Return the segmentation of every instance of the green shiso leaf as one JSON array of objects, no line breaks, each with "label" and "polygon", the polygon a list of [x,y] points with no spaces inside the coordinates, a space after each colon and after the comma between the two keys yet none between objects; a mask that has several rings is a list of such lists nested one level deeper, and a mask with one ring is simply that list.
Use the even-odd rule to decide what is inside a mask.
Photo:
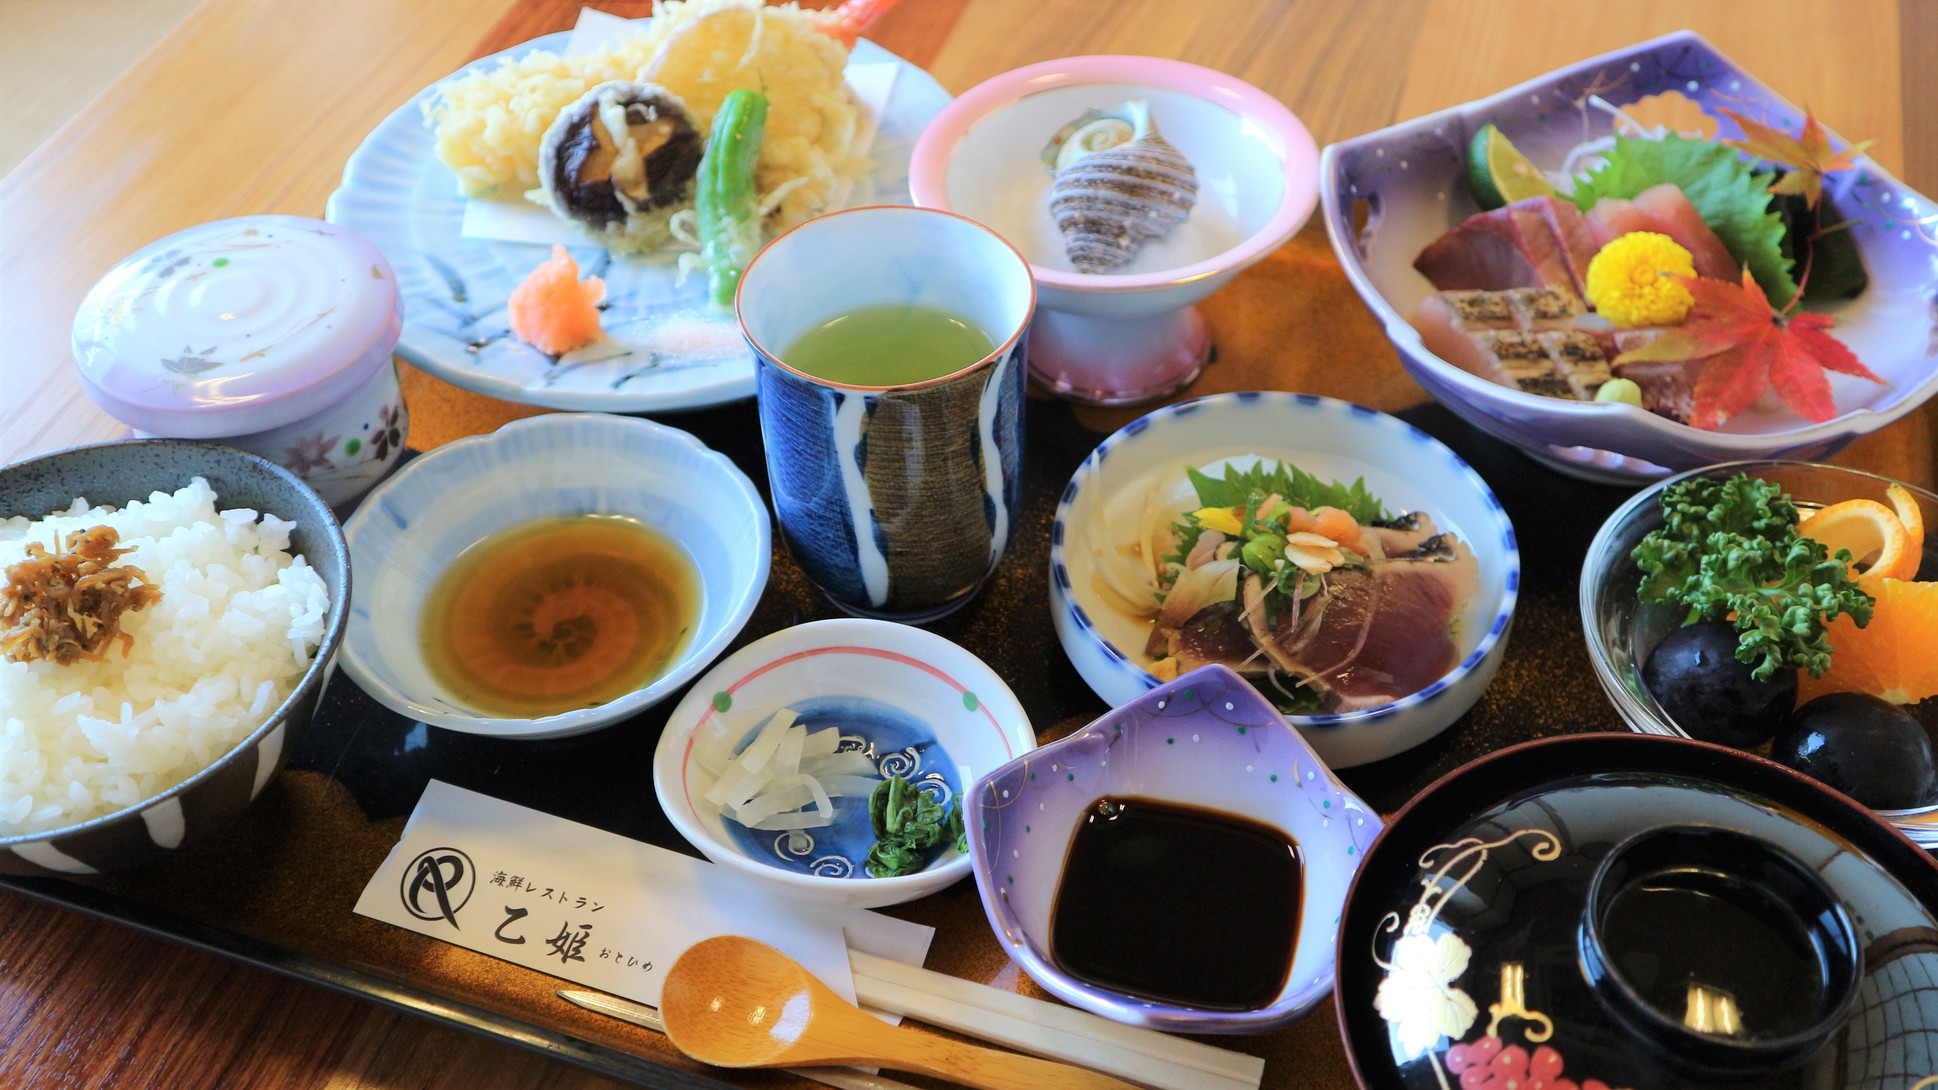
[{"label": "green shiso leaf", "polygon": [[[1390,519],[1388,509],[1367,489],[1363,476],[1350,483],[1326,481],[1289,463],[1264,460],[1244,470],[1228,463],[1218,477],[1187,467],[1186,472],[1201,508],[1245,508],[1237,541],[1246,566],[1268,582],[1263,602],[1266,625],[1274,625],[1306,577],[1287,567],[1282,559],[1285,543],[1273,521],[1294,506],[1310,510],[1330,506],[1347,512],[1362,526]],[[1315,714],[1325,709],[1323,695],[1273,670],[1269,688],[1260,688],[1284,714]],[[1181,568],[1204,530],[1192,511],[1176,521],[1178,549],[1162,559]],[[1289,588],[1280,588],[1277,583],[1281,569],[1298,577]],[[1276,495],[1280,501],[1266,508],[1268,498]],[[1166,587],[1175,575],[1168,575],[1160,581]]]},{"label": "green shiso leaf", "polygon": [[1261,462],[1245,470],[1227,463],[1222,480],[1188,468],[1187,474],[1203,507],[1253,507],[1275,492],[1289,505],[1309,509],[1330,506],[1344,510],[1362,524],[1387,518],[1385,508],[1366,488],[1363,476],[1349,485],[1338,482],[1327,482],[1286,462]]},{"label": "green shiso leaf", "polygon": [[[1243,470],[1227,463],[1222,477],[1214,477],[1187,466],[1186,473],[1197,494],[1200,507],[1245,507],[1252,513],[1274,492],[1288,505],[1311,509],[1328,505],[1345,511],[1362,525],[1389,518],[1386,508],[1367,489],[1362,476],[1351,483],[1327,482],[1286,462],[1262,462]],[[1189,513],[1177,522],[1177,550],[1161,558],[1168,563],[1182,566],[1203,530]]]},{"label": "green shiso leaf", "polygon": [[1605,164],[1576,183],[1572,199],[1585,213],[1602,197],[1632,199],[1648,188],[1663,183],[1676,183],[1735,258],[1746,265],[1775,308],[1785,307],[1798,291],[1783,250],[1784,226],[1782,216],[1771,208],[1769,189],[1776,175],[1756,172],[1731,147],[1715,142],[1685,139],[1672,135],[1660,141],[1618,136]]}]

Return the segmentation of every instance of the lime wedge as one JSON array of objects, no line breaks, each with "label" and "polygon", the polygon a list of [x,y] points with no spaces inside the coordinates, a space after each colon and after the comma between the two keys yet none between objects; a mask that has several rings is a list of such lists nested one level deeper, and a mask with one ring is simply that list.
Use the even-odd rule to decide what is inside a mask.
[{"label": "lime wedge", "polygon": [[1470,145],[1468,164],[1468,180],[1472,194],[1483,210],[1493,210],[1515,201],[1536,196],[1554,196],[1557,192],[1544,175],[1492,124],[1487,124],[1477,132]]}]

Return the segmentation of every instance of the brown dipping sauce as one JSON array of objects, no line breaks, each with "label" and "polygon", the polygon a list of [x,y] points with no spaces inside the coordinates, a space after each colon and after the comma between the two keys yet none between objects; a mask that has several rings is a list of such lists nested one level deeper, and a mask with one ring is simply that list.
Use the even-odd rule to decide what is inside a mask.
[{"label": "brown dipping sauce", "polygon": [[1292,964],[1301,912],[1302,880],[1298,845],[1278,830],[1234,815],[1134,798],[1104,798],[1091,805],[1075,835],[1053,906],[1050,945],[1052,959],[1064,972],[1094,985],[1141,998],[1211,1010],[1253,1010],[1266,1006],[1282,992]]},{"label": "brown dipping sauce", "polygon": [[544,519],[495,534],[464,551],[431,589],[422,617],[420,636],[429,673],[458,702],[482,714],[524,718],[550,715],[604,704],[643,686],[675,660],[688,641],[699,615],[699,581],[694,565],[676,544],[628,519],[590,515]]}]

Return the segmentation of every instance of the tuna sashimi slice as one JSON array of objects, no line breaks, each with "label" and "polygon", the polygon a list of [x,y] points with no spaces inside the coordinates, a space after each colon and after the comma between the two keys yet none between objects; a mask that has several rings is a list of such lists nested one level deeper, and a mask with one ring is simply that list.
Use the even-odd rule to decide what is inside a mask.
[{"label": "tuna sashimi slice", "polygon": [[1515,205],[1534,205],[1558,242],[1557,250],[1569,270],[1572,288],[1577,295],[1585,295],[1587,266],[1600,246],[1582,213],[1573,203],[1550,197],[1537,197],[1522,200]]},{"label": "tuna sashimi slice", "polygon": [[1585,217],[1597,249],[1619,236],[1633,232],[1646,231],[1667,235],[1691,253],[1697,275],[1735,282],[1740,278],[1739,264],[1680,188],[1672,183],[1663,183],[1645,190],[1632,200],[1603,197]]},{"label": "tuna sashimi slice", "polygon": [[1470,216],[1427,247],[1417,257],[1413,265],[1439,289],[1497,291],[1525,287],[1565,287],[1579,294],[1583,288],[1581,277],[1596,248],[1579,211],[1567,202],[1546,196],[1523,199],[1503,208]]},{"label": "tuna sashimi slice", "polygon": [[1241,672],[1257,672],[1271,665],[1260,653],[1245,622],[1239,618],[1237,603],[1228,602],[1206,607],[1191,618],[1169,638],[1167,650],[1176,658],[1180,674],[1214,662]]},{"label": "tuna sashimi slice", "polygon": [[1379,607],[1363,635],[1359,650],[1350,665],[1326,678],[1340,712],[1378,706],[1427,687],[1453,669],[1459,660],[1459,649],[1452,636],[1453,619],[1478,585],[1478,565],[1466,543],[1443,539],[1449,542],[1453,554],[1448,558],[1396,560],[1377,567],[1382,593]]}]

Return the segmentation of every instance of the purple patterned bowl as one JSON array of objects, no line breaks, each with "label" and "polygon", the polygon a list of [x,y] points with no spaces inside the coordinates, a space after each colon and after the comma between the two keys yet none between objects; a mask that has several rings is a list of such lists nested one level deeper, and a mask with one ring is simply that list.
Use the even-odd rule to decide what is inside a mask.
[{"label": "purple patterned bowl", "polygon": [[[1044,988],[1072,1004],[1121,1022],[1169,1031],[1200,1033],[1264,1033],[1302,1017],[1332,991],[1335,967],[1334,930],[1360,858],[1383,825],[1377,814],[1340,783],[1295,730],[1249,684],[1226,667],[1204,667],[1146,693],[1066,738],[1026,754],[978,781],[968,796],[967,818],[971,863],[991,926],[1007,951]],[[1231,814],[1275,829],[1298,844],[1300,859],[1299,919],[1292,963],[1277,997],[1256,1010],[1213,1010],[1140,997],[1090,984],[1066,971],[1051,956],[1051,925],[1059,886],[1076,832],[1094,804],[1105,797],[1139,799]],[[1194,920],[1164,920],[1165,927],[1189,928]],[[1123,904],[1126,919],[1138,912],[1137,904]]]},{"label": "purple patterned bowl", "polygon": [[1837,416],[1813,425],[1780,408],[1753,407],[1715,431],[1700,430],[1626,405],[1571,401],[1522,393],[1471,374],[1429,352],[1405,317],[1434,288],[1411,264],[1422,248],[1477,210],[1465,180],[1467,147],[1479,127],[1491,122],[1538,165],[1558,164],[1575,143],[1611,133],[1614,120],[1591,100],[1626,107],[1667,90],[1694,101],[1720,135],[1735,135],[1735,123],[1715,113],[1721,105],[1793,130],[1803,115],[1696,34],[1686,30],[1566,67],[1495,95],[1326,147],[1320,163],[1321,200],[1329,236],[1350,280],[1384,325],[1410,375],[1454,412],[1539,461],[1577,476],[1626,484],[1716,462],[1777,458],[1819,461],[1859,437],[1897,420],[1938,392],[1938,336],[1930,301],[1938,280],[1938,208],[1862,155],[1856,169],[1828,175],[1825,192],[1839,214],[1852,220],[1851,233],[1870,276],[1870,286],[1856,298],[1824,309],[1838,319],[1835,334],[1889,385],[1833,374]]}]

